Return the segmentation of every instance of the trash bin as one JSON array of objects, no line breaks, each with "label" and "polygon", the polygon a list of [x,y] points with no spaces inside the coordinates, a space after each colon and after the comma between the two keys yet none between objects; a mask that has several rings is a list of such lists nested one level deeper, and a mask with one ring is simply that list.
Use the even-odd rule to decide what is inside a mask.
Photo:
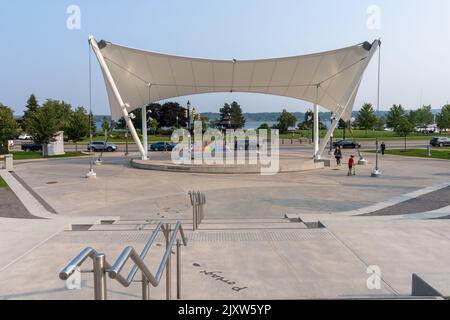
[{"label": "trash bin", "polygon": [[11,172],[12,170],[13,172],[13,156],[8,154],[9,155],[4,155],[4,169]]}]

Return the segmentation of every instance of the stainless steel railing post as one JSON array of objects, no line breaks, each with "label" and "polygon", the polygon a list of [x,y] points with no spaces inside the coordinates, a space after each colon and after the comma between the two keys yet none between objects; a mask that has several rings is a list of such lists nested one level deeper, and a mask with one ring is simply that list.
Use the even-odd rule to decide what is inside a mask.
[{"label": "stainless steel railing post", "polygon": [[177,258],[177,299],[180,300],[181,298],[181,241],[178,239],[176,244],[177,248],[176,252]]},{"label": "stainless steel railing post", "polygon": [[150,300],[150,284],[144,273],[142,273],[142,300]]},{"label": "stainless steel railing post", "polygon": [[[167,261],[166,268],[166,300],[171,300],[171,252],[169,252],[169,257]],[[171,229],[171,225],[169,224],[165,224],[164,233],[165,233],[166,243],[166,250],[171,250],[170,245]]]},{"label": "stainless steel railing post", "polygon": [[105,269],[105,265],[106,259],[104,254],[97,254],[94,258],[94,264],[93,262],[94,270],[94,292],[95,300],[107,300],[107,282]]},{"label": "stainless steel railing post", "polygon": [[192,191],[189,192],[189,193],[191,201],[191,204],[193,208],[193,231],[196,231],[198,227],[197,219],[196,204],[196,200],[195,193]]}]

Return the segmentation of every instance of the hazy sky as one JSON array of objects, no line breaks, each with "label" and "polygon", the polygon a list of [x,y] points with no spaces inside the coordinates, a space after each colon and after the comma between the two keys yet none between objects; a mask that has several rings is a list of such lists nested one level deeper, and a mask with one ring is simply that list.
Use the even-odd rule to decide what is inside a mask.
[{"label": "hazy sky", "polygon": [[[103,39],[116,43],[157,52],[206,58],[229,59],[248,59],[280,57],[324,51],[382,38],[382,109],[386,110],[395,102],[412,109],[417,108],[421,102],[438,108],[450,100],[450,25],[448,17],[450,13],[450,0],[370,0],[179,0],[113,0],[38,0],[5,0],[0,3],[0,71],[0,102],[13,108],[20,115],[28,97],[33,92],[41,102],[48,98],[65,100],[75,106],[81,105],[88,106],[88,35],[93,34],[98,40]],[[185,105],[188,99],[202,112],[219,110],[224,101],[238,100],[246,112],[280,111],[283,107],[292,111],[304,111],[311,106],[303,101],[263,95],[227,93],[184,97],[176,100]],[[93,110],[95,114],[109,114],[106,92],[98,65],[95,60],[93,72]],[[376,58],[369,67],[357,99],[356,110],[364,102],[376,102]],[[81,10],[81,30],[69,30],[66,25],[68,5],[77,4]],[[381,11],[380,20],[371,20],[376,16],[367,12],[370,5],[377,5]]]}]

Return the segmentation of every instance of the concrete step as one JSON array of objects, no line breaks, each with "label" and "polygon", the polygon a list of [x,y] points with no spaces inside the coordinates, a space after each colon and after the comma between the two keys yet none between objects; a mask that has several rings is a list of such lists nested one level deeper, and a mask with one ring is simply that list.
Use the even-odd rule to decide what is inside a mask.
[{"label": "concrete step", "polygon": [[[298,222],[293,222],[287,219],[250,219],[206,219],[199,225],[199,230],[251,230],[282,229],[290,230],[291,229],[307,229],[307,227],[304,223]],[[118,221],[111,223],[96,225],[91,226],[88,230],[91,231],[132,231],[153,230],[160,221],[174,225],[179,221],[181,221],[185,230],[192,230],[192,219],[180,220],[155,220],[149,219],[147,220],[140,220]]]}]

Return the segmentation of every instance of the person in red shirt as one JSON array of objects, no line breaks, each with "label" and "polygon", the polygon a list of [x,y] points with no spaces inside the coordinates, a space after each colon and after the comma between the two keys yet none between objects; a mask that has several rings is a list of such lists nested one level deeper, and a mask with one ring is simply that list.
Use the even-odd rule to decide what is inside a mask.
[{"label": "person in red shirt", "polygon": [[348,163],[349,170],[348,172],[348,176],[353,176],[351,175],[355,176],[356,174],[356,164],[355,162],[354,157],[352,154],[351,156]]}]

